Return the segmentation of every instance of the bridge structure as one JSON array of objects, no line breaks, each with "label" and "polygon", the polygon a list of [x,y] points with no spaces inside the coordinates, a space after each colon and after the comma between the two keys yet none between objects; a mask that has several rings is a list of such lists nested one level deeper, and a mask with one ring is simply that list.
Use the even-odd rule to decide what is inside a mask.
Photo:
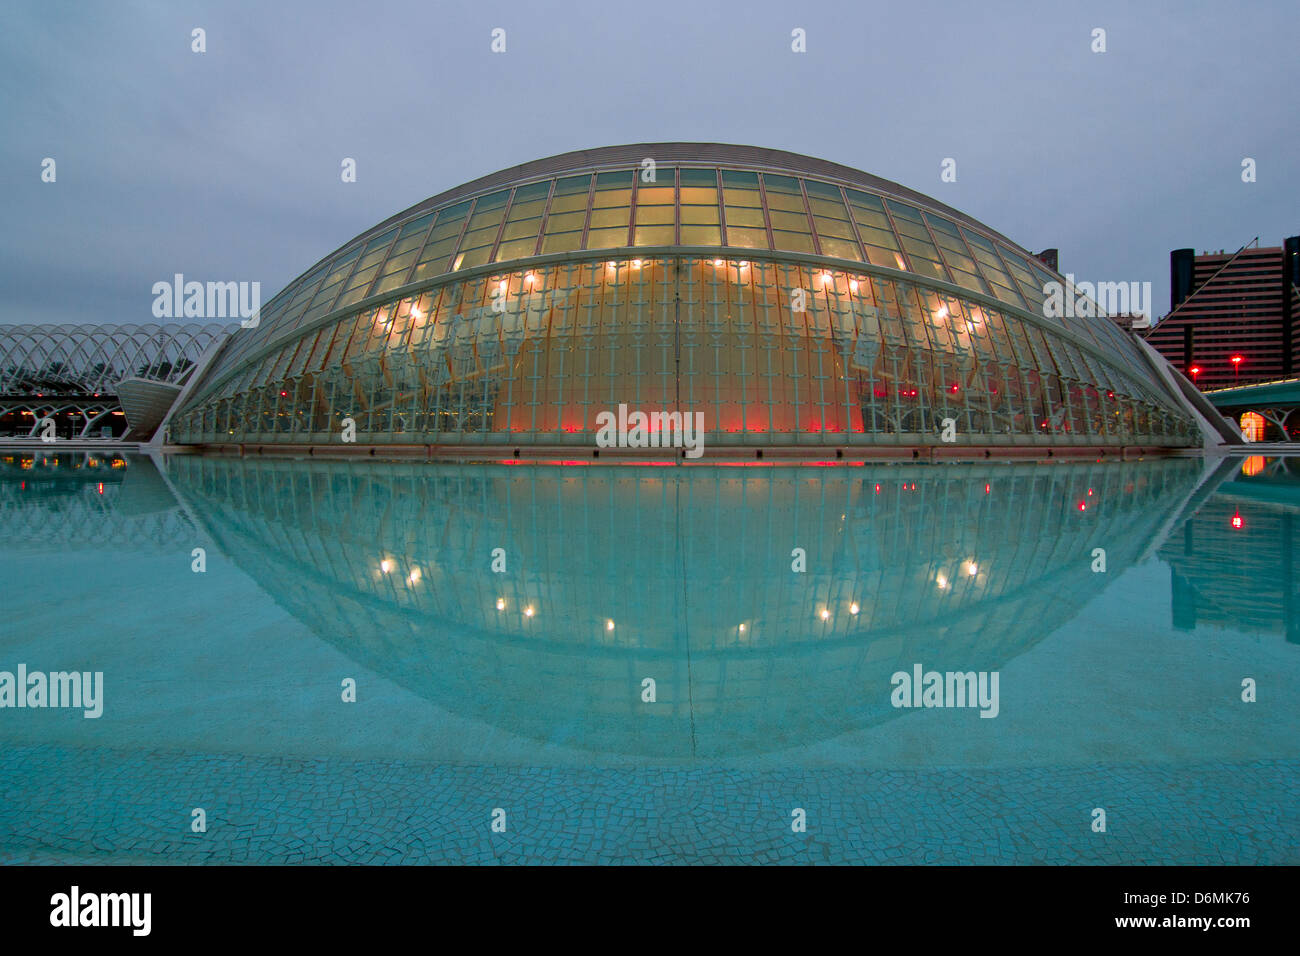
[{"label": "bridge structure", "polygon": [[1291,378],[1205,391],[1203,395],[1222,414],[1239,422],[1242,416],[1249,412],[1257,413],[1269,427],[1265,437],[1281,444],[1296,444],[1300,437],[1300,378]]}]

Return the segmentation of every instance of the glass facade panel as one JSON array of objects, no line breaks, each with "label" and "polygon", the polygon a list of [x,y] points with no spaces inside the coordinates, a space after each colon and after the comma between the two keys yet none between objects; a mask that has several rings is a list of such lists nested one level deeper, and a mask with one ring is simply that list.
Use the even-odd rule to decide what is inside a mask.
[{"label": "glass facade panel", "polygon": [[1017,289],[1016,283],[1007,271],[999,254],[990,240],[970,230],[962,230],[962,235],[975,258],[982,276],[989,285],[993,295],[1003,301],[1016,305],[1023,305],[1024,301]]},{"label": "glass facade panel", "polygon": [[892,216],[905,253],[914,272],[946,281],[951,281],[942,263],[919,210],[911,206],[889,199],[886,206]]},{"label": "glass facade panel", "polygon": [[521,258],[534,254],[550,187],[549,181],[519,187],[514,191],[500,236],[500,241],[492,258],[493,262]]},{"label": "glass facade panel", "polygon": [[927,213],[925,218],[938,245],[945,263],[955,282],[965,288],[988,294],[990,290],[978,273],[975,261],[955,225],[942,217]]},{"label": "glass facade panel", "polygon": [[585,225],[592,180],[591,174],[560,179],[556,181],[547,216],[544,224],[541,250],[543,254],[576,250],[580,248]]},{"label": "glass facade panel", "polygon": [[639,183],[636,191],[635,224],[633,245],[641,247],[652,246],[670,246],[676,243],[677,202],[674,169],[661,167],[657,171],[657,178],[654,184]]}]

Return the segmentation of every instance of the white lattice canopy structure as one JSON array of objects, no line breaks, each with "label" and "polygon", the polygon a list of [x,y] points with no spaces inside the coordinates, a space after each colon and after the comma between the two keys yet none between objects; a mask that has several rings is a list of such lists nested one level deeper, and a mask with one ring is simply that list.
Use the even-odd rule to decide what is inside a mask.
[{"label": "white lattice canopy structure", "polygon": [[35,433],[39,421],[48,418],[56,423],[60,437],[85,437],[106,430],[119,437],[129,426],[119,401],[118,387],[127,378],[174,386],[190,375],[209,348],[228,333],[229,327],[221,324],[133,325],[84,325],[0,325],[0,436],[22,436]]}]

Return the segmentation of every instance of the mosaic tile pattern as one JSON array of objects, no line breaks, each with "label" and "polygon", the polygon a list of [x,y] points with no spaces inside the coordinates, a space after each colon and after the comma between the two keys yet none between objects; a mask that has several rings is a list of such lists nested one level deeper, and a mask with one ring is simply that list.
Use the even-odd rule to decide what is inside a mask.
[{"label": "mosaic tile pattern", "polygon": [[[0,803],[10,811],[0,817],[0,863],[307,864],[858,864],[1300,864],[1300,760],[1168,767],[1111,766],[1070,769],[867,771],[846,769],[758,772],[690,768],[634,771],[424,765],[414,762],[314,760],[39,747],[13,748],[0,756]],[[208,811],[207,834],[190,833],[190,810],[197,805]],[[1090,832],[1092,807],[1107,808],[1107,833]],[[791,832],[791,809],[808,810],[807,833]],[[490,832],[493,807],[506,809],[507,832]]]}]

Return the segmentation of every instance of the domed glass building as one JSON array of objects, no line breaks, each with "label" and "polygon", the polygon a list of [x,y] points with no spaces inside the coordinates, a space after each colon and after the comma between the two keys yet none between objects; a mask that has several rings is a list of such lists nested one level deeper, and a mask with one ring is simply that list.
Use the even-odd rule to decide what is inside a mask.
[{"label": "domed glass building", "polygon": [[786,152],[748,147],[681,143],[632,145],[569,153],[502,171],[433,197],[368,230],[309,269],[263,307],[258,327],[236,331],[170,421],[170,440],[182,444],[338,445],[350,418],[358,446],[506,449],[596,446],[599,414],[619,409],[702,414],[705,445],[712,450],[892,446],[1200,446],[1203,434],[1176,381],[1098,309],[1085,318],[1048,318],[1044,286],[1066,281],[1008,238],[931,198],[847,167]]}]

